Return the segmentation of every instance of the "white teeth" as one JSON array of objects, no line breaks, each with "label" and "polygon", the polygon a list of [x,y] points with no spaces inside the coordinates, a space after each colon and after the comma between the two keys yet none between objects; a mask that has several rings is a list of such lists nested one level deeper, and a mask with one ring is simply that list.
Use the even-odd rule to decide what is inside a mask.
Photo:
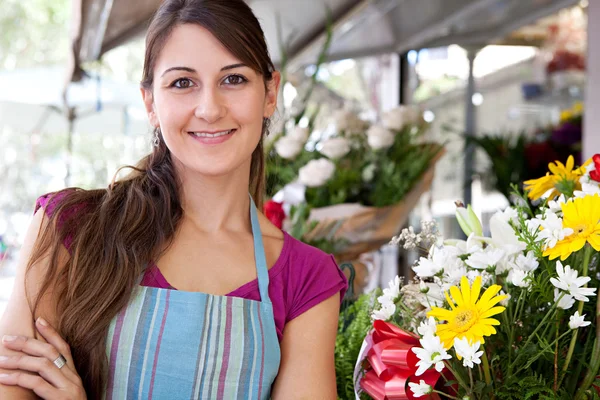
[{"label": "white teeth", "polygon": [[197,137],[209,137],[214,138],[224,136],[232,132],[232,130],[226,130],[228,131],[223,131],[212,134],[207,133],[203,132],[193,132],[191,133]]}]

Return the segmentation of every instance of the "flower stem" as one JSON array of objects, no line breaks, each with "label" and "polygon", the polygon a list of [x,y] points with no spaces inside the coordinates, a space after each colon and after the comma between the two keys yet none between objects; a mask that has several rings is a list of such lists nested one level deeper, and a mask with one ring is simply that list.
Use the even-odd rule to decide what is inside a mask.
[{"label": "flower stem", "polygon": [[508,361],[509,367],[508,372],[508,376],[510,376],[512,371],[512,362],[513,350],[512,345],[514,342],[514,333],[516,324],[518,320],[519,309],[525,292],[526,291],[522,290],[517,301],[514,312],[513,316],[513,320],[512,324],[510,328],[509,343],[508,355],[509,359]]},{"label": "flower stem", "polygon": [[566,331],[547,346],[538,351],[537,354],[527,361],[527,363],[523,365],[515,371],[515,375],[521,372],[522,370],[527,369],[539,358],[552,348],[556,344],[560,342],[564,337],[570,333],[569,331]]},{"label": "flower stem", "polygon": [[446,367],[452,374],[459,384],[463,389],[468,390],[468,386],[466,383],[458,373],[452,369],[449,362],[446,361],[444,362]]},{"label": "flower stem", "polygon": [[472,368],[470,368],[468,369],[470,382],[469,396],[471,397],[473,394],[474,385],[474,381],[472,372]]},{"label": "flower stem", "polygon": [[433,393],[439,394],[446,398],[457,400],[461,400],[459,398],[443,392],[433,389],[432,392]]},{"label": "flower stem", "polygon": [[556,331],[556,340],[554,359],[554,381],[553,390],[556,394],[558,390],[558,344],[560,321],[558,317],[558,313],[557,312]]},{"label": "flower stem", "polygon": [[588,369],[587,368],[586,374],[576,394],[575,400],[582,399],[586,392],[597,376],[600,366],[600,295],[596,294],[597,299],[596,308],[596,336],[593,347]]},{"label": "flower stem", "polygon": [[[572,338],[561,374],[561,377],[558,384],[559,388],[567,372],[574,350],[575,346],[577,342],[577,338],[579,329],[574,329]],[[588,268],[591,255],[592,247],[586,243],[584,252],[583,267],[582,276],[587,278],[588,272]],[[578,305],[578,314],[582,315],[584,305],[584,301],[580,301]],[[586,284],[584,287],[588,286]]]},{"label": "flower stem", "polygon": [[[552,306],[548,311],[536,328],[529,336],[525,344],[521,346],[522,349],[526,348],[539,330],[544,324],[548,318],[552,315],[556,308],[558,303],[559,298]],[[517,354],[515,359],[509,366],[509,371],[511,371],[516,364],[523,352]]]},{"label": "flower stem", "polygon": [[491,385],[492,383],[491,377],[490,368],[485,349],[483,349],[482,362],[485,380],[485,381],[487,385]]}]

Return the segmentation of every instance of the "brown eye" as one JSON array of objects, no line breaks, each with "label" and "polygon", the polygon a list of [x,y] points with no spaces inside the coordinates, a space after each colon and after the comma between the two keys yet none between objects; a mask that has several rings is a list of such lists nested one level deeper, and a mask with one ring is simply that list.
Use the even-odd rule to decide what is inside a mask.
[{"label": "brown eye", "polygon": [[231,75],[227,77],[226,77],[224,81],[225,84],[232,85],[239,85],[248,81],[242,76],[240,75]]},{"label": "brown eye", "polygon": [[182,78],[177,80],[171,85],[177,88],[182,88],[182,89],[191,87],[192,85],[192,83],[190,79],[186,78]]}]

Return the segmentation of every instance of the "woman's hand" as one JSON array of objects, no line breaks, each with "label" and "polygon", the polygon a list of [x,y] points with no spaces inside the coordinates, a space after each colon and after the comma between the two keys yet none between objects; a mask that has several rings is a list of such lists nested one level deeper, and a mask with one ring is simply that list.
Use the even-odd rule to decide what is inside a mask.
[{"label": "woman's hand", "polygon": [[[13,370],[16,372],[0,375],[0,384],[30,389],[41,398],[47,400],[81,400],[87,398],[81,379],[75,369],[69,346],[55,330],[44,319],[40,318],[36,321],[36,328],[48,343],[25,336],[3,336],[2,341],[3,346],[20,354],[14,356],[0,357],[0,368],[7,370]],[[62,359],[66,360],[66,364],[59,368]]]}]

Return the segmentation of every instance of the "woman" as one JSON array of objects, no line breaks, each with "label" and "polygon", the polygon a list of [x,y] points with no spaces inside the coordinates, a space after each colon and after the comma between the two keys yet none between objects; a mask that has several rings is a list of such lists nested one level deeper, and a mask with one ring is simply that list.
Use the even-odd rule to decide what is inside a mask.
[{"label": "woman", "polygon": [[149,26],[141,91],[149,118],[155,129],[154,150],[127,177],[102,190],[67,190],[40,198],[22,252],[15,289],[0,326],[3,337],[0,352],[0,398],[19,399],[39,397],[46,399],[149,398],[332,399],[336,397],[333,352],[340,299],[347,283],[332,258],[286,235],[256,211],[255,202],[260,206],[264,185],[263,139],[276,106],[280,77],[273,67],[259,23],[243,0],[166,0]]}]

